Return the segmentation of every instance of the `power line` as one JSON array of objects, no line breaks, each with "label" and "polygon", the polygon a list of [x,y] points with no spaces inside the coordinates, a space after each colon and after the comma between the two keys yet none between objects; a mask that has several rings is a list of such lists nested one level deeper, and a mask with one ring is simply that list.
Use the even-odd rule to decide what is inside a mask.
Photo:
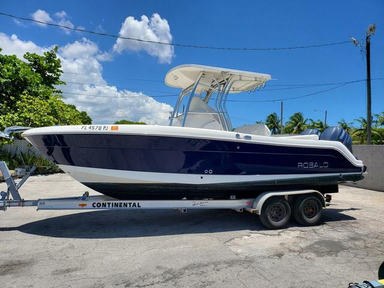
[{"label": "power line", "polygon": [[[362,82],[367,80],[363,79],[357,80],[344,82],[340,82],[321,84],[322,85],[336,85],[338,86],[316,92],[294,97],[274,99],[262,100],[227,100],[228,102],[251,103],[275,102],[280,101],[287,101],[297,99],[304,98],[316,95],[323,93],[340,88],[347,85]],[[112,97],[116,98],[116,95],[112,95],[102,94],[104,95],[95,94],[75,93],[73,92],[63,91],[64,94],[75,95],[79,95],[97,97]],[[180,96],[177,94],[170,94],[166,95],[131,95],[127,97],[144,97],[146,96],[154,98],[160,98],[175,97]],[[375,78],[371,80],[384,80],[384,76],[383,78]],[[89,85],[87,84],[76,83],[82,85]],[[105,87],[100,85],[94,85],[98,86]],[[309,86],[304,88],[310,88]],[[272,90],[278,90],[277,88]]]},{"label": "power line", "polygon": [[91,34],[100,36],[111,37],[111,38],[127,40],[145,43],[187,48],[206,49],[218,50],[241,51],[269,51],[292,50],[300,49],[317,48],[331,46],[342,45],[350,42],[349,40],[345,41],[329,43],[322,44],[308,45],[288,47],[280,47],[260,48],[238,47],[225,47],[207,46],[176,43],[165,42],[159,41],[145,40],[137,38],[121,36],[113,34],[83,29],[71,27],[54,23],[50,23],[37,20],[33,19],[14,15],[2,12],[0,12],[0,16],[4,16],[24,21],[27,21],[60,28],[69,30]]},{"label": "power line", "polygon": [[92,76],[101,78],[105,78],[120,79],[136,81],[151,82],[159,82],[163,83],[165,81],[161,80],[143,79],[137,78],[119,77],[109,76],[102,76],[99,74],[92,73],[88,74],[75,73],[71,72],[65,72],[65,71],[62,73],[67,74],[79,75],[86,76]]},{"label": "power line", "polygon": [[[116,98],[119,96],[117,95],[111,95],[105,94],[101,95],[97,94],[77,93],[73,92],[63,91],[62,90],[63,94],[73,95],[77,95],[88,96],[105,98],[105,97],[109,98],[110,97]],[[147,97],[158,98],[162,98],[173,97],[180,96],[177,94],[159,95],[148,95],[142,94],[144,95],[126,95],[123,97],[138,97],[143,98]]]},{"label": "power line", "polygon": [[[267,100],[247,101],[248,100],[240,101],[242,100],[234,101],[228,100],[226,101],[237,102],[270,102],[283,101],[287,101],[297,99],[304,98],[319,94],[323,93],[340,88],[347,85],[356,83],[366,81],[366,79],[360,79],[362,80],[357,80],[345,82],[344,83],[342,82],[336,83],[341,85],[338,85],[338,86],[323,90],[316,92],[303,95],[294,97]],[[384,80],[384,78],[376,78],[373,80]]]},{"label": "power line", "polygon": [[[168,91],[152,90],[148,89],[144,89],[128,87],[124,86],[108,85],[98,85],[90,83],[84,83],[78,82],[66,81],[65,80],[66,84],[80,85],[84,86],[101,87],[108,87],[112,86],[117,88],[120,89],[126,89],[132,91],[139,91],[137,92],[145,91],[150,92],[165,93],[169,93]],[[327,84],[322,84],[307,86],[298,86],[281,88],[271,89],[264,89],[257,91],[260,92],[277,91],[284,90],[288,90],[305,89],[322,86],[335,85],[334,83],[331,83]],[[366,81],[364,80],[358,80],[357,82]],[[338,84],[343,84],[341,83],[335,83]]]},{"label": "power line", "polygon": [[[361,80],[357,80],[342,82],[325,83],[319,84],[298,84],[294,87],[290,87],[273,89],[267,89],[259,90],[258,92],[278,91],[283,90],[293,90],[297,89],[310,88],[322,86],[329,86],[340,85],[357,83],[366,81],[366,79],[359,79]],[[117,86],[111,85],[114,87],[121,89],[136,90],[140,92],[143,91],[153,92],[166,93],[170,93],[167,91],[154,90],[144,89],[134,88],[123,86]],[[110,87],[110,85],[97,85],[90,83],[86,83],[76,82],[66,81],[66,83],[77,85],[87,86],[104,87]],[[170,94],[172,95],[166,94],[168,95],[164,95],[152,96],[148,95],[148,96],[153,97],[161,97],[163,96],[167,97],[177,95],[175,94]],[[384,76],[383,78],[374,78],[370,80],[384,80]],[[270,100],[273,101],[281,101],[279,100]],[[297,86],[299,85],[305,85],[303,86]]]},{"label": "power line", "polygon": [[121,89],[127,89],[132,91],[136,91],[135,90],[140,92],[143,91],[153,92],[162,93],[169,93],[169,91],[152,90],[146,89],[133,88],[121,86],[109,85],[99,85],[83,83],[77,82],[65,81],[67,83],[77,85],[87,86],[102,87],[110,87],[112,86]]},{"label": "power line", "polygon": [[[321,84],[312,84],[292,85],[293,87],[280,88],[272,89],[265,89],[258,91],[260,92],[273,91],[286,90],[290,90],[301,89],[317,87],[322,86],[331,86],[345,84],[351,84],[355,83],[364,82],[367,80],[365,79],[359,79],[361,80],[357,80],[342,82],[325,83]],[[384,78],[373,78],[375,79],[370,79],[373,80],[384,80]]]},{"label": "power line", "polygon": [[[347,82],[336,83],[320,84],[316,84],[309,86],[298,86],[281,88],[271,89],[263,89],[257,91],[259,92],[277,91],[286,90],[306,89],[310,88],[322,86],[332,86],[338,84],[347,84],[365,81],[367,80],[362,79],[364,80],[359,80]],[[112,85],[113,86],[119,89],[127,89],[131,91],[137,91],[139,92],[144,91],[151,92],[166,93],[170,93],[167,91],[153,90],[147,89],[133,88],[124,86],[120,86]],[[98,85],[90,83],[83,83],[79,82],[65,81],[67,84],[80,85],[84,86],[105,87],[109,87],[110,85]]]},{"label": "power line", "polygon": [[[362,82],[367,80],[365,79],[356,80],[344,82],[338,82],[318,83],[296,84],[271,84],[267,83],[266,87],[288,87],[290,88],[268,89],[259,90],[259,92],[262,91],[286,90],[307,88],[323,86],[330,86],[335,85],[352,82]],[[100,78],[107,78],[118,79],[138,81],[152,82],[156,82],[163,83],[163,80],[146,79],[136,78],[122,77],[106,76],[102,76],[99,74],[95,74],[93,73],[87,74],[68,72],[63,71],[64,74],[70,74],[82,76],[92,76]],[[384,80],[384,76],[380,78],[371,78],[372,81],[380,80]],[[74,84],[81,84],[78,82],[68,82],[64,80],[64,82]],[[94,84],[89,83],[80,83],[84,85],[92,85]],[[120,87],[126,89],[131,89],[126,87]],[[96,86],[103,86],[101,85],[95,85]],[[169,92],[164,92],[167,93]]]},{"label": "power line", "polygon": [[[275,99],[265,100],[227,100],[228,102],[251,103],[258,102],[256,103],[263,102],[270,102],[283,101],[290,100],[307,97],[318,94],[333,90],[346,85],[350,84],[352,83],[345,83],[336,87],[304,95],[288,98]],[[63,91],[63,94],[76,95],[88,96],[105,98],[103,97],[110,97],[117,98],[117,95],[113,95],[103,94],[104,95],[94,94],[78,93]],[[178,94],[171,94],[167,95],[157,95],[153,96],[149,95],[130,95],[125,97],[140,97],[145,98],[146,96],[154,98],[161,98],[176,97],[180,95]]]},{"label": "power line", "polygon": [[267,89],[259,90],[258,92],[278,91],[287,90],[307,89],[314,88],[314,87],[331,86],[336,85],[334,84],[318,84],[320,85],[303,86],[296,86],[292,87],[278,88]]},{"label": "power line", "polygon": [[[331,85],[335,85],[347,83],[354,82],[360,82],[367,81],[367,79],[361,79],[357,80],[342,82],[332,82],[326,83],[308,84],[268,84],[268,86],[284,86],[289,87],[294,86],[307,87],[324,86]],[[378,78],[373,78],[370,80],[384,80],[384,77],[380,77]]]},{"label": "power line", "polygon": [[267,100],[226,100],[229,102],[243,102],[247,103],[258,102],[258,103],[263,102],[271,102],[282,101],[286,101],[303,98],[308,97],[319,94],[324,93],[329,91],[334,90],[352,83],[343,83],[345,84],[338,85],[338,86],[327,89],[312,93],[294,97],[286,98],[275,99]]}]

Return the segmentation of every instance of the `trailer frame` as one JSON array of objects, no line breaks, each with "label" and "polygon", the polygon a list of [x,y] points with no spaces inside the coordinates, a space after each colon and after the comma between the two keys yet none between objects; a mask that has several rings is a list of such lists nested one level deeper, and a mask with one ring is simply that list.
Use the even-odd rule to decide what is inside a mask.
[{"label": "trailer frame", "polygon": [[318,191],[310,189],[301,190],[268,191],[262,193],[255,198],[238,199],[234,196],[224,200],[207,199],[195,200],[182,199],[178,200],[120,200],[107,196],[90,196],[87,191],[78,197],[55,198],[26,200],[21,197],[19,190],[37,168],[35,167],[31,168],[18,183],[15,182],[5,162],[0,160],[0,168],[7,186],[7,191],[0,191],[0,209],[5,211],[9,208],[18,207],[35,207],[39,210],[132,210],[155,209],[171,209],[178,210],[185,213],[190,209],[231,209],[240,212],[247,211],[261,216],[263,212],[263,206],[270,198],[275,197],[279,199],[284,199],[288,202],[290,198],[300,195],[313,195],[321,201],[322,208],[326,207],[331,200]]}]

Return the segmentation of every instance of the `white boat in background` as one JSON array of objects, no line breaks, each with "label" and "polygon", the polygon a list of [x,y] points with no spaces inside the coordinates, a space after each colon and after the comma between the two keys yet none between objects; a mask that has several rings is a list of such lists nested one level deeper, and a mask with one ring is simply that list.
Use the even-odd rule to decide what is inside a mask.
[{"label": "white boat in background", "polygon": [[196,65],[182,65],[169,71],[164,80],[168,86],[182,89],[172,114],[169,126],[143,125],[96,125],[60,126],[36,128],[25,131],[22,135],[36,148],[56,163],[66,172],[81,183],[106,195],[119,199],[221,199],[254,197],[265,191],[291,189],[312,189],[324,193],[338,192],[338,183],[348,181],[357,181],[363,179],[364,165],[352,155],[350,136],[339,127],[329,127],[322,135],[315,134],[291,136],[287,135],[271,136],[268,128],[259,124],[243,126],[237,129],[233,128],[226,106],[228,95],[260,89],[271,79],[270,75],[230,69]]}]

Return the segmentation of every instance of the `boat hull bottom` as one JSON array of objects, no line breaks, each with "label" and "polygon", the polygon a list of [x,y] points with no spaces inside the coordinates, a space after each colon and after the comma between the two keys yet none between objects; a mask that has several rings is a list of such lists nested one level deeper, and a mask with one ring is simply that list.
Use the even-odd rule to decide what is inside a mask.
[{"label": "boat hull bottom", "polygon": [[184,198],[192,200],[201,199],[229,199],[234,196],[238,199],[247,198],[254,198],[261,193],[267,191],[309,189],[316,190],[322,193],[338,193],[338,184],[318,185],[299,184],[283,185],[256,185],[250,186],[249,184],[227,185],[197,185],[175,184],[147,184],[103,183],[82,183],[90,188],[108,196],[121,200],[179,200]]}]

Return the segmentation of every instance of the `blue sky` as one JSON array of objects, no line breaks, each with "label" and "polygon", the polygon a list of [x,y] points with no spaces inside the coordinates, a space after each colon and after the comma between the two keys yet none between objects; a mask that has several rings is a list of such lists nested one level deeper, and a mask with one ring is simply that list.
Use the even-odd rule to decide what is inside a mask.
[{"label": "blue sky", "polygon": [[[144,14],[150,19],[156,12],[162,21],[167,20],[172,41],[178,43],[225,47],[287,47],[347,41],[351,35],[357,39],[364,39],[368,24],[377,23],[377,30],[371,41],[372,78],[384,77],[384,1],[244,1],[238,2],[218,1],[0,1],[0,11],[20,16],[29,17],[39,9],[49,14],[53,21],[65,20],[77,26],[118,35],[123,23],[129,15],[137,20]],[[161,60],[160,54],[152,55],[145,50],[135,51],[130,47],[122,49],[120,54],[113,49],[117,39],[73,32],[69,34],[58,28],[44,27],[29,23],[17,23],[10,18],[0,17],[0,33],[9,38],[14,34],[23,43],[29,41],[42,49],[56,44],[62,47],[77,41],[82,45],[96,45],[98,49],[93,56],[100,65],[95,71],[104,77],[100,85],[116,86],[117,90],[125,88],[130,91],[140,91],[149,96],[177,94],[177,90],[167,87],[163,81],[168,70],[175,66],[190,63],[233,68],[271,74],[274,80],[269,82],[263,92],[230,96],[230,100],[265,100],[294,97],[317,92],[334,86],[323,86],[297,89],[273,90],[289,87],[280,85],[331,83],[357,80],[366,78],[365,58],[352,43],[328,47],[279,51],[224,51],[175,47],[170,60]],[[361,116],[366,117],[366,84],[361,82],[309,97],[284,102],[284,121],[295,112],[303,112],[305,117],[316,119],[324,119],[324,111],[328,110],[328,123],[334,125],[342,118],[350,121]],[[170,110],[168,105],[153,105],[143,109],[147,102],[137,104],[131,114],[124,114],[124,106],[110,113],[113,117],[97,117],[109,114],[107,105],[97,101],[87,102],[75,97],[76,89],[67,95],[68,101],[84,109],[88,104],[94,110],[89,110],[96,122],[105,122],[127,118],[138,121],[143,114],[148,120],[158,108],[165,113]],[[269,103],[227,103],[234,127],[264,119],[272,112],[280,113],[280,101]],[[372,81],[372,93],[373,113],[384,111],[384,81]],[[174,106],[177,97],[162,97],[155,100]],[[77,82],[94,84],[91,77],[79,79],[71,77],[72,82]],[[108,61],[100,60],[102,52],[109,56]],[[60,11],[65,11],[65,17],[53,16]],[[125,78],[146,79],[154,81],[133,81]],[[75,59],[64,49],[61,54]],[[95,90],[98,96],[108,92]],[[136,105],[123,102],[115,105]],[[134,114],[139,110],[144,112]]]}]

